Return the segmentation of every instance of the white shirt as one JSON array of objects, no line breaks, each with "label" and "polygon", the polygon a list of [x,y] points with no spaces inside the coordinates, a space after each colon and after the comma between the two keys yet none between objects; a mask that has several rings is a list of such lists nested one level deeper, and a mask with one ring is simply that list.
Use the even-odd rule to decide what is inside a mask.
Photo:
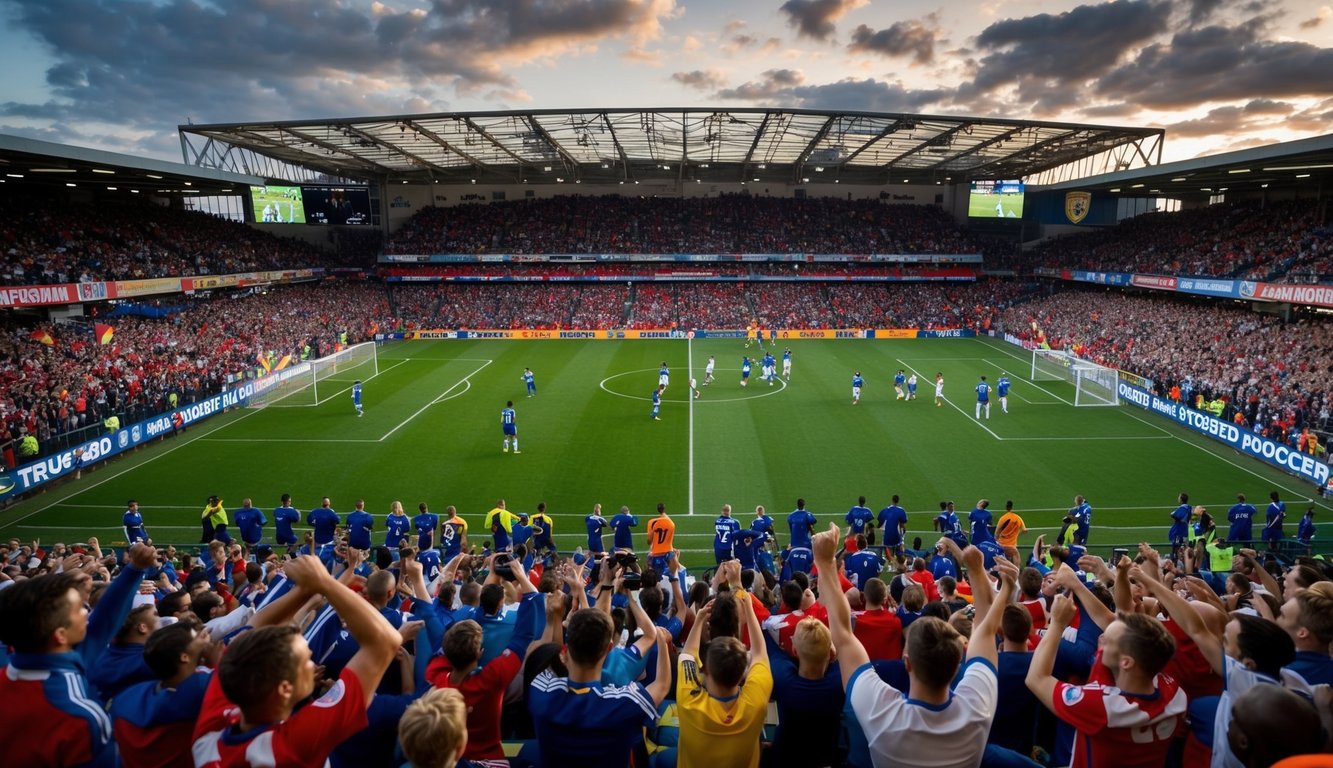
[{"label": "white shirt", "polygon": [[1234,756],[1230,749],[1227,735],[1232,716],[1232,701],[1258,684],[1277,684],[1309,696],[1312,692],[1305,680],[1297,674],[1283,669],[1280,681],[1250,669],[1229,656],[1224,656],[1224,689],[1220,697],[1214,723],[1213,737],[1212,768],[1244,768],[1244,764]]}]

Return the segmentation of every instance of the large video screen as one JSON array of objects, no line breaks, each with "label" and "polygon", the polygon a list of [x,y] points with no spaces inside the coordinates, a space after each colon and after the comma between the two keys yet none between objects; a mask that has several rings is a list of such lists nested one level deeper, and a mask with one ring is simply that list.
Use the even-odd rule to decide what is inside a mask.
[{"label": "large video screen", "polygon": [[1023,217],[1024,199],[1024,185],[1021,180],[978,180],[972,182],[969,198],[969,216],[979,218],[1019,218]]},{"label": "large video screen", "polygon": [[368,188],[359,187],[310,186],[301,187],[306,215],[306,221],[311,224],[330,225],[365,225],[371,223],[370,210],[370,198]]},{"label": "large video screen", "polygon": [[297,186],[286,186],[269,185],[250,187],[254,218],[255,222],[272,223],[307,223],[301,188]]}]

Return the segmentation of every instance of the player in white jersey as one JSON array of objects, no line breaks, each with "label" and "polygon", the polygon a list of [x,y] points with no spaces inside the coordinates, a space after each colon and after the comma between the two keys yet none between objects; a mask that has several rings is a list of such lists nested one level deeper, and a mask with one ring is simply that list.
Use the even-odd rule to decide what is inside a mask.
[{"label": "player in white jersey", "polygon": [[698,387],[697,379],[693,378],[690,378],[689,383],[690,388],[693,393],[695,399],[701,398],[701,392]]},{"label": "player in white jersey", "polygon": [[907,395],[906,399],[910,401],[916,399],[916,392],[918,381],[915,372],[908,377],[907,384]]},{"label": "player in white jersey", "polygon": [[937,407],[942,407],[944,399],[944,381],[942,372],[937,372],[935,383],[935,398]]},{"label": "player in white jersey", "polygon": [[791,375],[792,355],[790,348],[785,348],[782,359],[782,377],[789,380]]},{"label": "player in white jersey", "polygon": [[666,361],[663,361],[659,370],[659,386],[663,388],[663,392],[669,384],[669,370]]},{"label": "player in white jersey", "polygon": [[703,386],[707,386],[714,381],[715,359],[713,356],[709,356],[708,360],[705,367],[705,375],[703,383]]}]

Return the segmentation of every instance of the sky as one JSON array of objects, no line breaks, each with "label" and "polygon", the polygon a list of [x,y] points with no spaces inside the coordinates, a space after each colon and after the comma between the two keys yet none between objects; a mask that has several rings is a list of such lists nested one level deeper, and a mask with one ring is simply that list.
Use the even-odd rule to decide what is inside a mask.
[{"label": "sky", "polygon": [[1084,4],[1039,0],[930,3],[887,0],[25,0],[0,0],[0,132],[180,161],[176,125],[454,111],[562,108],[761,107],[878,111],[1062,121],[1166,128],[1164,162],[1333,132],[1333,7],[1318,0],[1122,0]]}]

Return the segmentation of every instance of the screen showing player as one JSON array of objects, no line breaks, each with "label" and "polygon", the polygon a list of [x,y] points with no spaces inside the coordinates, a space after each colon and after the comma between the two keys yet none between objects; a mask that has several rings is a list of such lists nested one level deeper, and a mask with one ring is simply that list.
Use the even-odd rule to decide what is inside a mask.
[{"label": "screen showing player", "polygon": [[969,198],[969,216],[980,218],[1019,218],[1023,217],[1024,199],[1024,183],[1020,180],[977,180],[972,182]]},{"label": "screen showing player", "polygon": [[369,190],[363,187],[303,186],[301,190],[309,224],[354,225],[371,224]]},{"label": "screen showing player", "polygon": [[301,188],[297,186],[288,186],[269,185],[250,187],[251,199],[255,221],[263,223],[306,223],[305,209],[302,198]]}]

